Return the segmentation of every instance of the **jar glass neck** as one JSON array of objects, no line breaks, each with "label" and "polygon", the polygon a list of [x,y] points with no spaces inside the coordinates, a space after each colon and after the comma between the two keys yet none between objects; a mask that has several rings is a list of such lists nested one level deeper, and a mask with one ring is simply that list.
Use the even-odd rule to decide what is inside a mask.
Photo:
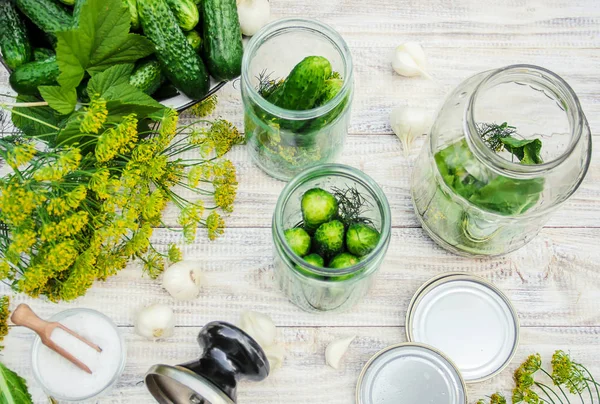
[{"label": "jar glass neck", "polygon": [[[540,67],[531,65],[513,65],[490,72],[475,88],[465,108],[463,119],[463,129],[468,143],[474,155],[485,165],[499,174],[525,178],[538,176],[558,166],[571,155],[581,138],[585,123],[579,100],[569,85],[561,78],[552,72]],[[509,127],[514,130],[519,140],[538,138],[545,145],[543,163],[527,165],[502,156],[487,143],[482,136],[484,125],[515,125]]]}]

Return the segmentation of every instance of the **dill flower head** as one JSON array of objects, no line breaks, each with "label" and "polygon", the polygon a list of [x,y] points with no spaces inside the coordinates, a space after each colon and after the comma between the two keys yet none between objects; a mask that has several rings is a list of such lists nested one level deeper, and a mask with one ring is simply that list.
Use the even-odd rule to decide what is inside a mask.
[{"label": "dill flower head", "polygon": [[89,105],[83,109],[84,112],[81,118],[80,127],[81,132],[86,133],[97,134],[105,122],[108,116],[107,104],[105,100],[97,95],[92,98]]},{"label": "dill flower head", "polygon": [[89,249],[79,255],[68,274],[68,277],[63,281],[59,292],[59,296],[62,300],[69,301],[73,300],[85,294],[85,293],[93,283],[97,275],[97,271],[95,266],[96,262],[96,256],[94,252]]},{"label": "dill flower head", "polygon": [[206,218],[206,224],[208,232],[208,236],[210,240],[215,240],[216,238],[224,233],[224,221],[220,215],[216,211],[212,211],[210,215]]},{"label": "dill flower head", "polygon": [[218,102],[218,98],[216,94],[213,94],[202,101],[194,105],[187,110],[192,115],[200,118],[205,117],[211,114],[215,111]]},{"label": "dill flower head", "polygon": [[169,108],[164,110],[162,118],[160,119],[159,136],[159,143],[165,148],[172,140],[176,133],[177,129],[178,117],[178,113],[174,110]]},{"label": "dill flower head", "polygon": [[552,378],[555,385],[563,385],[567,387],[572,394],[579,394],[585,387],[584,374],[580,368],[580,365],[573,362],[568,354],[561,350],[557,350],[553,355],[551,360],[552,370]]},{"label": "dill flower head", "polygon": [[137,129],[138,121],[135,114],[131,114],[124,117],[121,122],[117,126],[117,130],[119,134],[119,145],[120,143],[119,153],[125,153],[134,148],[138,140],[138,131]]},{"label": "dill flower head", "polygon": [[194,203],[190,203],[182,209],[180,213],[178,218],[178,222],[182,227],[184,236],[187,242],[192,242],[195,240],[196,230],[201,221],[204,214],[204,206],[203,201],[199,200]]},{"label": "dill flower head", "polygon": [[227,121],[222,119],[214,121],[209,130],[208,137],[214,142],[216,155],[220,157],[227,153],[235,145],[242,144],[245,140],[234,125]]},{"label": "dill flower head", "polygon": [[79,166],[82,158],[80,150],[75,147],[70,147],[59,152],[54,161],[38,168],[34,171],[33,178],[38,181],[59,181],[66,175],[71,172],[76,170]]},{"label": "dill flower head", "polygon": [[26,228],[22,228],[12,234],[12,241],[8,248],[8,253],[17,256],[22,253],[29,253],[31,247],[35,244],[37,240],[37,236],[36,232],[30,229]]},{"label": "dill flower head", "polygon": [[233,205],[236,197],[237,189],[237,184],[222,183],[215,183],[215,189],[214,198],[216,205],[220,208],[225,212],[233,212]]},{"label": "dill flower head", "polygon": [[513,404],[521,403],[522,402],[528,404],[540,404],[545,403],[540,399],[539,395],[532,390],[531,389],[521,390],[518,388],[514,388],[512,398]]},{"label": "dill flower head", "polygon": [[154,251],[144,258],[144,272],[152,279],[156,279],[164,271],[165,265],[163,257]]},{"label": "dill flower head", "polygon": [[171,263],[175,263],[181,261],[183,257],[181,250],[174,244],[170,244],[169,247],[167,255],[168,255],[168,258]]},{"label": "dill flower head", "polygon": [[507,404],[506,398],[502,395],[498,393],[495,393],[490,396],[490,404]]},{"label": "dill flower head", "polygon": [[39,236],[41,241],[46,242],[50,242],[61,239],[71,237],[79,233],[89,222],[89,214],[85,211],[81,210],[63,218],[57,222],[50,222],[43,224]]},{"label": "dill flower head", "polygon": [[138,138],[137,125],[138,122],[134,113],[123,118],[121,122],[117,126],[106,129],[98,138],[95,150],[95,156],[99,162],[106,162],[111,160],[119,154],[127,153],[131,148],[135,147]]},{"label": "dill flower head", "polygon": [[[8,320],[10,313],[9,308],[10,300],[9,296],[5,295],[0,298],[0,342],[2,342],[5,336],[8,334],[9,330],[8,324]],[[0,351],[5,347],[0,346]]]},{"label": "dill flower head", "polygon": [[0,258],[0,279],[10,279],[14,276],[12,272],[11,267],[7,260],[3,258]]},{"label": "dill flower head", "polygon": [[8,153],[7,162],[13,169],[17,169],[18,167],[28,163],[31,161],[37,152],[33,144],[34,143],[17,143]]},{"label": "dill flower head", "polygon": [[44,196],[29,189],[28,184],[21,182],[13,177],[11,180],[3,184],[0,188],[0,218],[7,224],[15,226],[19,226],[28,219],[31,213],[45,200]]},{"label": "dill flower head", "polygon": [[153,191],[143,207],[142,214],[143,218],[147,220],[160,220],[161,214],[167,203],[167,200],[162,190],[158,189]]},{"label": "dill flower head", "polygon": [[132,155],[132,161],[139,163],[144,163],[149,161],[153,158],[157,151],[157,145],[148,141],[144,141],[139,143],[133,150]]}]

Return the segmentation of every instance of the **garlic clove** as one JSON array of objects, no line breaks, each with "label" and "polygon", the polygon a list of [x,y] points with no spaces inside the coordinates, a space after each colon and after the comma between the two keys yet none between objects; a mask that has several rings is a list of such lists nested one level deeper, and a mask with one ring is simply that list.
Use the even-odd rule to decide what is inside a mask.
[{"label": "garlic clove", "polygon": [[270,373],[282,367],[285,355],[285,349],[281,344],[276,344],[267,347],[263,349],[269,362],[270,368]]},{"label": "garlic clove", "polygon": [[411,77],[422,75],[428,78],[432,77],[426,72],[427,66],[427,61],[425,53],[421,45],[415,42],[408,42],[403,44],[402,44],[395,49],[394,56],[392,60],[392,66],[395,71],[402,76]]},{"label": "garlic clove", "polygon": [[163,286],[171,296],[177,300],[190,300],[195,299],[199,295],[203,278],[198,263],[191,261],[179,261],[166,269],[163,274]]},{"label": "garlic clove", "polygon": [[268,315],[262,313],[251,311],[245,311],[241,313],[240,328],[252,337],[263,349],[274,345],[277,332],[276,326]]},{"label": "garlic clove", "polygon": [[393,109],[390,115],[390,125],[395,134],[401,141],[405,157],[409,156],[415,138],[428,132],[431,126],[432,113],[424,109],[404,106],[400,106]]},{"label": "garlic clove", "polygon": [[332,341],[327,347],[325,353],[326,363],[330,366],[335,369],[339,369],[340,364],[343,356],[345,354],[353,340],[357,337],[353,336],[351,337],[345,338]]},{"label": "garlic clove", "polygon": [[243,35],[248,36],[253,36],[264,26],[270,21],[270,2],[267,0],[237,0],[237,8],[240,26]]},{"label": "garlic clove", "polygon": [[168,338],[174,334],[175,320],[173,311],[169,306],[162,304],[152,304],[139,311],[135,320],[135,332],[141,336],[153,340],[161,338]]}]

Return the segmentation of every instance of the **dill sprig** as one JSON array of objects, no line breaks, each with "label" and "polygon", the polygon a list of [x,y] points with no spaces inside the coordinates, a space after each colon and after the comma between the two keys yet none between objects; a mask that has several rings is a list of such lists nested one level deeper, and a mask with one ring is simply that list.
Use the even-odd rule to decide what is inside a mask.
[{"label": "dill sprig", "polygon": [[271,77],[273,73],[267,73],[266,69],[259,74],[257,78],[259,82],[257,89],[258,93],[265,99],[269,97],[273,92],[283,84],[284,80],[280,78],[273,79]]},{"label": "dill sprig", "polygon": [[477,125],[478,132],[480,136],[483,140],[493,151],[498,152],[502,151],[504,148],[504,143],[500,140],[503,138],[510,137],[517,134],[516,127],[508,125],[507,122],[505,122],[499,125],[495,123],[482,123]]},{"label": "dill sprig", "polygon": [[348,186],[347,188],[343,189],[335,187],[332,188],[332,192],[338,202],[339,208],[338,215],[341,222],[347,227],[353,224],[360,223],[371,225],[373,225],[373,221],[369,218],[362,216],[372,205],[371,201],[365,198],[355,186]]}]

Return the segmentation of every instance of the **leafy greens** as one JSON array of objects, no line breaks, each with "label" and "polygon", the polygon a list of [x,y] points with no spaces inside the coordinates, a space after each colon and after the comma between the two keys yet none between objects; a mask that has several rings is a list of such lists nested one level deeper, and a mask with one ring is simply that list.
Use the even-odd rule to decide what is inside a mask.
[{"label": "leafy greens", "polygon": [[0,404],[28,404],[33,403],[31,395],[29,394],[25,380],[17,374],[9,369],[3,364],[0,361]]}]

